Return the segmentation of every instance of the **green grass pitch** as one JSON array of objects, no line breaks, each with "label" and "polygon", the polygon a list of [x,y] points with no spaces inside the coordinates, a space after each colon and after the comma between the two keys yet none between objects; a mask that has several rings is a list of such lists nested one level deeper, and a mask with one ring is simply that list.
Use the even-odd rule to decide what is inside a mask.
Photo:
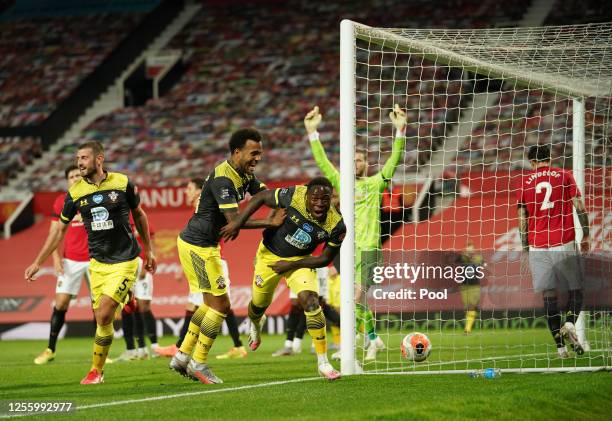
[{"label": "green grass pitch", "polygon": [[[366,375],[346,377],[331,383],[317,377],[315,358],[309,353],[307,340],[302,356],[272,358],[270,354],[283,344],[281,336],[264,336],[264,342],[258,351],[241,360],[222,361],[211,358],[212,367],[225,383],[220,385],[204,385],[182,378],[168,369],[169,360],[164,358],[107,365],[105,369],[105,385],[81,386],[79,382],[89,369],[92,339],[68,339],[59,341],[56,360],[45,366],[34,366],[33,359],[46,345],[41,341],[0,341],[0,401],[5,415],[8,402],[25,401],[73,401],[77,409],[68,419],[186,419],[352,419],[504,419],[609,419],[612,412],[612,372],[560,374],[505,374],[495,379],[470,378],[464,374],[436,375]],[[455,346],[455,360],[480,358],[478,353],[470,355],[467,349],[470,340],[489,348],[489,354],[512,355],[512,348],[507,346],[509,332],[499,332],[489,335],[469,337],[429,333],[435,348],[430,358],[430,369],[453,368],[453,364],[442,367],[438,364],[451,358],[450,347]],[[399,343],[383,352],[378,361],[365,368],[395,368],[403,366],[397,355]],[[223,352],[230,346],[229,338],[222,337],[215,344],[211,354]],[[123,340],[115,340],[110,356],[115,356],[124,349]],[[45,415],[43,419],[62,419],[68,415]],[[463,368],[479,365],[469,361],[454,367]],[[547,349],[534,349],[536,355]],[[172,338],[164,338],[163,343],[169,343]],[[394,363],[384,363],[388,359]]]}]

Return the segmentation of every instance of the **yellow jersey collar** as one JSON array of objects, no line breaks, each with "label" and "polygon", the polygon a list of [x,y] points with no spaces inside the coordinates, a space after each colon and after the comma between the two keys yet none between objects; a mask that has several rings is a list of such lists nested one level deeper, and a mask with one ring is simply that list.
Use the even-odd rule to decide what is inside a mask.
[{"label": "yellow jersey collar", "polygon": [[109,176],[109,175],[108,171],[104,170],[103,169],[104,176],[105,177],[101,180],[99,185],[97,185],[85,177],[82,178],[86,183],[97,187],[97,188],[101,187],[104,182],[108,180]]}]

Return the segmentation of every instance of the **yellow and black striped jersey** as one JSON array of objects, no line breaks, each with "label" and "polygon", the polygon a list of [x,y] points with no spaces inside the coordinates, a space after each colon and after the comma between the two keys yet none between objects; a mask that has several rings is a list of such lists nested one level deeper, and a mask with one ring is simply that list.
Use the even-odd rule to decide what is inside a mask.
[{"label": "yellow and black striped jersey", "polygon": [[210,247],[218,245],[220,234],[220,229],[228,223],[222,211],[230,209],[238,209],[238,203],[244,199],[247,192],[253,195],[267,188],[253,175],[241,175],[230,165],[227,160],[216,166],[206,179],[195,211],[184,230],[180,234],[181,239],[190,244],[202,247]]},{"label": "yellow and black striped jersey", "polygon": [[275,189],[275,196],[276,206],[287,209],[287,215],[281,227],[265,229],[263,235],[263,243],[271,252],[280,257],[293,257],[310,255],[320,243],[325,243],[332,247],[340,247],[346,233],[346,228],[339,212],[332,206],[327,213],[325,221],[320,222],[310,215],[306,206],[307,186],[295,186],[295,187]]},{"label": "yellow and black striped jersey", "polygon": [[68,224],[79,211],[81,215],[88,235],[89,256],[103,263],[118,263],[131,260],[138,256],[140,249],[131,228],[129,216],[130,210],[139,207],[140,199],[135,188],[126,175],[112,172],[107,172],[104,180],[97,186],[91,183],[84,178],[72,185],[66,195],[60,219],[64,224]]}]

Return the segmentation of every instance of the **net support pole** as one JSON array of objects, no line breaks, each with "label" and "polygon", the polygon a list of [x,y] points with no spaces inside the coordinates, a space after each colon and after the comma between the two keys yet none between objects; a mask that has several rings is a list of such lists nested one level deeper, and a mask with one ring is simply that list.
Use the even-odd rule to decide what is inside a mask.
[{"label": "net support pole", "polygon": [[340,27],[340,141],[340,205],[347,232],[340,252],[341,304],[341,371],[343,375],[350,375],[355,373],[355,302],[354,295],[355,227],[354,198],[355,176],[355,168],[354,157],[355,145],[356,87],[355,76],[356,62],[355,49],[356,41],[354,23],[348,20],[342,20]]},{"label": "net support pole", "polygon": [[[572,161],[573,175],[576,182],[577,186],[583,197],[586,197],[585,186],[585,109],[583,100],[579,98],[573,98],[573,119],[572,136],[573,146]],[[581,311],[576,323],[576,329],[579,341],[587,347],[586,326],[585,320],[588,316],[587,312]],[[576,233],[576,241],[579,244],[583,237],[580,222],[574,209],[574,222]]]}]

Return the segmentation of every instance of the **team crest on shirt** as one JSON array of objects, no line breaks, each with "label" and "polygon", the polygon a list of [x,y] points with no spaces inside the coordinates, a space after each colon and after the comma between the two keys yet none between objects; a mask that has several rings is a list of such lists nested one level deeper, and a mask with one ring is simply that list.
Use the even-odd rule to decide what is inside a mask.
[{"label": "team crest on shirt", "polygon": [[109,198],[112,202],[116,202],[118,198],[118,194],[114,191],[108,194]]},{"label": "team crest on shirt", "polygon": [[96,204],[100,204],[103,200],[103,196],[101,194],[97,194],[93,196],[92,199]]},{"label": "team crest on shirt", "polygon": [[226,286],[225,280],[223,276],[220,275],[216,280],[217,287],[220,289],[224,289]]},{"label": "team crest on shirt", "polygon": [[263,286],[263,279],[260,275],[256,275],[255,280],[255,285],[260,288]]},{"label": "team crest on shirt", "polygon": [[320,240],[324,239],[326,235],[326,232],[324,231],[319,231],[317,234],[317,239]]}]

